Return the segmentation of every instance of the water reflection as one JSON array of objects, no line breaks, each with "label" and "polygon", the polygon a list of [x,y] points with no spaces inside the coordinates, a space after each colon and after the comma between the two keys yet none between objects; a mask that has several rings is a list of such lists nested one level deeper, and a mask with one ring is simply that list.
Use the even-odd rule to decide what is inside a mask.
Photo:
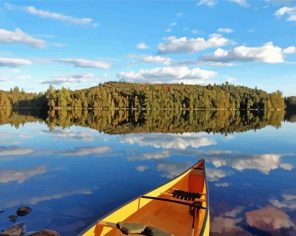
[{"label": "water reflection", "polygon": [[[283,120],[285,115],[284,111],[250,111],[246,112],[234,111],[185,111],[171,110],[143,112],[126,110],[116,110],[112,111],[100,110],[87,110],[80,109],[76,110],[51,111],[48,115],[41,111],[18,110],[7,112],[0,111],[0,124],[11,124],[17,128],[26,122],[46,121],[51,130],[55,127],[60,127],[65,128],[74,125],[78,125],[84,127],[89,127],[107,133],[114,134],[151,132],[164,133],[202,132],[230,134],[234,132],[243,132],[252,129],[260,129],[270,125],[278,128]],[[68,135],[71,137],[72,133],[55,133],[59,136]],[[74,134],[73,138],[84,138]],[[288,115],[286,119],[293,118],[293,115]]]},{"label": "water reflection", "polygon": [[296,216],[295,168],[296,162],[295,123],[283,122],[284,114],[280,112],[266,112],[260,113],[256,111],[246,113],[218,111],[212,112],[181,112],[165,111],[161,113],[142,114],[128,111],[116,111],[112,112],[79,110],[70,112],[59,113],[55,112],[45,117],[36,112],[29,115],[29,111],[0,114],[0,193],[0,210],[5,210],[0,216],[0,231],[12,225],[6,217],[15,213],[15,209],[26,203],[34,209],[26,218],[28,230],[39,230],[45,227],[58,231],[63,235],[75,235],[92,222],[123,203],[153,188],[178,175],[199,159],[204,158],[207,164],[207,174],[209,182],[211,210],[211,235],[256,235],[281,234],[294,235]]}]

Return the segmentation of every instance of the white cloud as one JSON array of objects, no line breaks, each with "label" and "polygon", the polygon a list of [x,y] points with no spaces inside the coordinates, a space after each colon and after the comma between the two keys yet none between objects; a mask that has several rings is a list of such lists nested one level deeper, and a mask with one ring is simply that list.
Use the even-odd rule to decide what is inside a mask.
[{"label": "white cloud", "polygon": [[294,210],[296,210],[296,194],[282,194],[282,200],[273,199],[269,200],[271,204],[278,208],[284,208]]},{"label": "white cloud", "polygon": [[216,49],[213,55],[206,55],[201,59],[204,61],[218,62],[225,63],[233,61],[257,61],[261,62],[274,64],[275,63],[283,63],[284,61],[284,53],[283,49],[277,46],[274,46],[272,42],[267,42],[269,43],[265,43],[263,46],[257,47],[249,47],[243,46],[235,47],[234,49],[230,50],[225,50],[220,48]]},{"label": "white cloud", "polygon": [[137,166],[136,169],[136,170],[140,172],[144,172],[146,170],[150,168],[148,166],[140,165],[141,166]]},{"label": "white cloud", "polygon": [[157,165],[157,170],[164,173],[163,176],[170,179],[175,177],[177,176],[184,171],[190,167],[191,167],[191,163],[185,162],[164,162]]},{"label": "white cloud", "polygon": [[167,37],[165,43],[161,43],[158,45],[158,49],[160,53],[191,53],[196,52],[210,48],[225,46],[226,45],[230,43],[229,39],[223,37],[219,34],[211,34],[208,39],[200,38],[201,37],[195,38],[189,38],[185,37],[177,38],[174,36]]},{"label": "white cloud", "polygon": [[281,7],[283,8],[279,8],[275,13],[275,16],[280,17],[286,15],[288,16],[287,20],[290,21],[296,21],[296,7]]},{"label": "white cloud", "polygon": [[171,58],[161,56],[157,55],[136,55],[130,54],[129,57],[136,60],[147,63],[154,63],[159,64],[170,65],[171,63]]},{"label": "white cloud", "polygon": [[211,221],[211,233],[212,231],[214,235],[216,233],[219,235],[243,235],[243,229],[237,225],[237,219],[228,218],[224,216],[215,216]]},{"label": "white cloud", "polygon": [[5,169],[0,171],[0,183],[6,183],[14,181],[17,181],[17,183],[21,184],[27,180],[37,175],[43,174],[46,173],[47,169],[45,166],[38,166],[31,169],[11,169],[5,170]]},{"label": "white cloud", "polygon": [[217,32],[224,33],[232,33],[235,31],[233,29],[229,28],[219,28],[218,27]]},{"label": "white cloud", "polygon": [[228,173],[224,171],[225,170],[211,168],[207,168],[207,177],[208,181],[213,182],[215,182],[229,175],[228,174]]},{"label": "white cloud", "polygon": [[24,148],[15,146],[0,146],[0,156],[14,156],[25,155],[29,154],[33,152],[33,149],[28,148]]},{"label": "white cloud", "polygon": [[26,59],[20,58],[6,58],[0,57],[0,67],[16,67],[26,65],[31,65],[32,63],[32,61]]},{"label": "white cloud", "polygon": [[144,50],[149,48],[149,46],[143,42],[139,42],[141,43],[138,43],[136,47],[141,50]]},{"label": "white cloud", "polygon": [[224,213],[225,216],[235,218],[240,214],[242,213],[242,212],[245,208],[243,206],[239,206],[235,208]]},{"label": "white cloud", "polygon": [[54,61],[59,62],[73,65],[75,67],[95,68],[106,69],[110,68],[111,64],[100,60],[90,60],[78,58],[65,58],[63,59],[59,59]]},{"label": "white cloud", "polygon": [[76,74],[62,75],[58,75],[52,76],[52,80],[40,81],[41,85],[42,84],[61,85],[63,84],[78,83],[87,83],[94,79],[95,77],[95,75],[91,73],[87,73],[83,74]]},{"label": "white cloud", "polygon": [[15,31],[9,31],[4,29],[0,29],[0,42],[7,43],[20,43],[29,45],[34,47],[41,48],[45,48],[45,41],[41,39],[35,38],[32,36],[24,32],[20,29],[16,28]]},{"label": "white cloud", "polygon": [[48,133],[54,137],[60,139],[73,139],[87,141],[93,141],[94,139],[93,135],[91,133],[87,132],[78,132],[67,130],[53,130],[51,131],[43,131],[47,133]]},{"label": "white cloud", "polygon": [[[255,155],[247,157],[246,156],[238,157],[232,157],[234,156],[226,157],[213,157],[209,158],[209,160],[214,166],[218,168],[224,166],[228,166],[239,171],[242,171],[248,169],[252,169],[257,170],[265,174],[269,174],[270,171],[280,168],[287,170],[291,170],[295,167],[290,164],[286,163],[282,163],[282,159],[281,155],[277,154],[261,154],[259,155]],[[284,166],[282,165],[285,164]]]},{"label": "white cloud", "polygon": [[[215,6],[218,2],[218,0],[199,0],[198,3],[198,5],[207,5],[205,6],[211,7]],[[241,6],[246,7],[248,6],[247,0],[228,0],[229,2],[237,4]]]},{"label": "white cloud", "polygon": [[166,158],[170,156],[170,152],[168,150],[164,150],[161,152],[145,153],[142,155],[142,159],[148,160],[155,159],[161,159]]},{"label": "white cloud", "polygon": [[248,5],[247,0],[229,0],[227,1],[232,2],[244,7],[247,7]]},{"label": "white cloud", "polygon": [[217,0],[199,0],[198,3],[198,5],[207,5],[208,7],[212,7],[217,4]]},{"label": "white cloud", "polygon": [[215,186],[220,187],[224,187],[224,188],[232,186],[230,185],[232,184],[227,182],[224,182],[220,183],[215,183]]},{"label": "white cloud", "polygon": [[283,53],[288,54],[292,54],[296,53],[296,47],[295,46],[292,46],[288,47],[284,49],[283,48]]},{"label": "white cloud", "polygon": [[196,133],[176,134],[161,134],[151,133],[149,134],[130,134],[122,135],[120,139],[121,142],[131,144],[138,144],[141,146],[151,146],[156,148],[173,149],[180,149],[184,150],[190,147],[197,148],[216,144],[214,140],[208,138]]},{"label": "white cloud", "polygon": [[60,13],[52,12],[45,10],[37,9],[36,7],[32,6],[19,6],[8,3],[5,3],[4,5],[6,9],[11,10],[20,10],[24,12],[28,13],[32,15],[36,15],[42,18],[49,19],[51,19],[59,21],[66,23],[78,25],[85,25],[93,27],[97,27],[99,25],[92,20],[94,19],[88,18],[79,18],[66,15]]},{"label": "white cloud", "polygon": [[30,200],[29,201],[30,204],[35,205],[41,202],[47,201],[60,199],[71,196],[78,195],[91,195],[92,193],[92,191],[87,189],[84,189],[80,190],[68,191],[66,192],[58,193],[50,195],[46,195],[34,197]]},{"label": "white cloud", "polygon": [[94,154],[97,155],[112,151],[110,150],[112,149],[108,146],[102,146],[98,147],[83,147],[75,148],[75,149],[70,151],[66,151],[62,152],[62,155],[69,156],[82,156]]},{"label": "white cloud", "polygon": [[121,79],[133,82],[154,83],[175,83],[198,84],[203,84],[208,83],[207,79],[210,79],[216,76],[216,72],[205,70],[199,68],[195,68],[191,69],[186,66],[178,66],[172,67],[168,66],[168,67],[155,68],[151,69],[146,69],[148,70],[143,69],[136,72],[130,71],[132,72],[122,72],[117,75]]}]

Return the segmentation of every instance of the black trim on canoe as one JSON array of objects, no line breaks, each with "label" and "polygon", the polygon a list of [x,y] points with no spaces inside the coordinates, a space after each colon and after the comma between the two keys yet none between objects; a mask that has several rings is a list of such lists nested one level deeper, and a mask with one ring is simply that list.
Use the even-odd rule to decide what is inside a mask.
[{"label": "black trim on canoe", "polygon": [[[121,208],[126,205],[132,202],[137,199],[141,198],[141,195],[140,195],[129,201],[122,204],[118,207],[113,210],[114,211],[109,212],[97,220],[95,221],[89,226],[76,236],[81,236],[90,229],[94,226],[95,226],[97,222],[99,222],[103,219],[109,215],[113,214],[113,213]],[[205,166],[205,160],[203,159],[201,159],[198,161],[190,167],[184,171],[174,178],[168,181],[161,185],[155,187],[155,188],[150,190],[143,195],[145,195],[152,191],[161,187],[167,184],[181,176],[190,170],[194,168],[194,166],[198,165],[198,163],[203,162],[204,162],[203,166],[204,165]],[[208,201],[207,199],[206,216],[207,218],[208,212]],[[205,226],[205,222],[204,220],[202,230],[204,231]],[[205,180],[206,178],[206,173],[205,175]],[[207,182],[206,183],[207,185]]]}]

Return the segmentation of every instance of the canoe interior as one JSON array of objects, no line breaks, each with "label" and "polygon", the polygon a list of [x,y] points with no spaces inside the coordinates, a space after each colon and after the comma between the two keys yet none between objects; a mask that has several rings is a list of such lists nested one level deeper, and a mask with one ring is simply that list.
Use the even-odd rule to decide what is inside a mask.
[{"label": "canoe interior", "polygon": [[[98,222],[103,221],[115,223],[122,221],[129,222],[136,222],[151,226],[156,227],[171,233],[176,236],[197,235],[209,235],[209,212],[207,200],[208,195],[204,167],[204,161],[202,160],[191,168],[176,178],[154,190],[145,194],[145,196],[158,197],[169,199],[178,200],[166,193],[174,190],[171,189],[178,189],[189,192],[195,192],[204,193],[201,198],[203,201],[202,206],[208,209],[197,209],[194,222],[194,232],[192,228],[193,220],[193,214],[190,215],[189,206],[165,201],[146,199],[139,197],[103,218],[81,235],[86,236],[97,236],[101,235],[112,236],[123,235],[119,230],[100,225]],[[191,201],[179,200],[186,203]]]}]

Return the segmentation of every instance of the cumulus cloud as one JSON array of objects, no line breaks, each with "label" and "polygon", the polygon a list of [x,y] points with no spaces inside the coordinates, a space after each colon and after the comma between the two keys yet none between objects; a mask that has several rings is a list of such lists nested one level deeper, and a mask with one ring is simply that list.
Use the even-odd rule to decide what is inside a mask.
[{"label": "cumulus cloud", "polygon": [[238,215],[242,213],[242,211],[246,208],[242,206],[238,206],[233,209],[225,212],[224,214],[225,216],[234,218],[238,216]]},{"label": "cumulus cloud", "polygon": [[6,58],[0,57],[0,67],[16,67],[26,65],[31,65],[32,63],[32,61],[26,59],[18,58]]},{"label": "cumulus cloud", "polygon": [[130,54],[129,57],[138,61],[146,63],[150,63],[159,64],[170,65],[171,63],[171,58],[161,56],[157,55],[136,55]]},{"label": "cumulus cloud", "polygon": [[146,160],[157,159],[161,159],[169,157],[170,153],[168,150],[164,150],[161,152],[155,152],[149,153],[145,153],[142,155],[142,159],[148,159]]},{"label": "cumulus cloud", "polygon": [[37,175],[38,175],[46,173],[47,169],[46,166],[39,166],[29,169],[9,169],[5,170],[5,169],[0,171],[0,183],[7,183],[15,181],[20,184],[21,184],[27,180]]},{"label": "cumulus cloud", "polygon": [[[218,0],[199,0],[198,3],[198,5],[207,5],[205,6],[211,7],[215,6],[218,2]],[[228,0],[228,2],[234,3],[239,5],[245,7],[249,6],[248,2],[246,1],[248,0]]]},{"label": "cumulus cloud", "polygon": [[282,194],[282,200],[273,199],[269,200],[271,204],[278,208],[284,208],[294,210],[296,210],[296,194],[289,194],[285,193],[287,194]]},{"label": "cumulus cloud", "polygon": [[252,169],[257,170],[265,174],[269,174],[270,171],[280,168],[287,170],[290,170],[294,168],[294,166],[286,162],[283,166],[282,159],[281,155],[277,154],[261,154],[259,155],[255,155],[247,157],[246,156],[238,157],[213,157],[209,158],[209,160],[214,166],[218,168],[224,166],[232,167],[234,169],[241,171],[248,169]]},{"label": "cumulus cloud", "polygon": [[215,186],[218,187],[224,187],[224,188],[232,186],[231,185],[231,183],[226,182],[223,182],[219,183],[215,183]]},{"label": "cumulus cloud", "polygon": [[52,79],[43,81],[40,81],[41,84],[45,84],[58,85],[74,83],[87,83],[91,81],[91,80],[95,78],[95,75],[91,73],[86,73],[82,74],[74,74],[62,75],[58,75],[52,76]]},{"label": "cumulus cloud", "polygon": [[207,177],[208,181],[213,182],[215,182],[229,175],[228,174],[226,171],[220,169],[208,168],[207,169]]},{"label": "cumulus cloud", "polygon": [[107,69],[111,67],[111,64],[108,63],[100,60],[90,60],[78,58],[65,58],[63,59],[59,59],[54,61],[67,64],[70,64],[74,66],[75,67],[92,68]]},{"label": "cumulus cloud", "polygon": [[5,43],[9,43],[13,44],[17,43],[29,45],[38,48],[45,48],[46,43],[45,42],[44,40],[36,38],[24,32],[20,29],[16,28],[15,31],[9,31],[4,29],[0,29],[0,42]]},{"label": "cumulus cloud", "polygon": [[196,84],[203,84],[208,83],[207,79],[210,79],[216,76],[217,73],[212,71],[200,69],[201,68],[190,68],[186,66],[176,66],[174,67],[169,66],[165,67],[161,67],[150,69],[142,69],[136,72],[132,71],[128,72],[122,72],[118,74],[118,78],[132,82],[155,83],[175,83]]},{"label": "cumulus cloud", "polygon": [[234,30],[230,28],[219,28],[218,27],[217,32],[222,33],[227,33],[227,34],[235,32],[234,31]]},{"label": "cumulus cloud", "polygon": [[288,17],[287,16],[287,21],[296,21],[296,7],[281,7],[283,8],[279,8],[275,13],[275,16],[280,17],[287,15]]},{"label": "cumulus cloud", "polygon": [[55,130],[51,131],[43,131],[44,133],[48,133],[54,137],[60,139],[73,139],[87,141],[93,141],[94,139],[93,135],[88,132],[78,132],[67,130]]},{"label": "cumulus cloud", "polygon": [[91,195],[92,193],[92,191],[88,189],[82,189],[80,190],[76,190],[64,192],[54,194],[50,195],[37,196],[32,198],[33,199],[29,200],[29,204],[34,205],[35,205],[41,202],[53,200],[56,200],[71,196],[78,195]]},{"label": "cumulus cloud", "polygon": [[160,43],[158,46],[159,53],[165,54],[172,53],[191,53],[201,51],[210,48],[221,47],[226,45],[230,43],[230,40],[224,37],[219,34],[211,34],[208,39],[197,37],[199,38],[190,38],[184,37],[178,38],[174,36],[167,37],[165,43]]},{"label": "cumulus cloud", "polygon": [[184,171],[192,166],[192,164],[188,162],[164,162],[157,165],[157,169],[159,172],[163,172],[163,176],[170,179],[175,177],[182,173]]},{"label": "cumulus cloud", "polygon": [[141,166],[137,166],[136,169],[137,171],[142,172],[143,172],[149,168],[148,166],[140,165]]},{"label": "cumulus cloud", "polygon": [[141,42],[137,44],[136,47],[141,50],[144,50],[149,48],[149,46],[143,42]]},{"label": "cumulus cloud", "polygon": [[296,53],[296,47],[295,46],[292,46],[288,47],[284,49],[283,48],[283,53],[288,54],[292,54]]},{"label": "cumulus cloud", "polygon": [[261,46],[257,47],[252,47],[242,46],[236,47],[230,50],[225,50],[220,48],[216,49],[213,55],[206,55],[201,59],[204,61],[226,63],[234,61],[242,62],[249,61],[255,61],[273,64],[276,63],[284,63],[284,54],[290,53],[294,53],[294,47],[289,47],[285,49],[275,46],[272,42],[268,42]]},{"label": "cumulus cloud", "polygon": [[93,21],[93,19],[89,18],[79,18],[62,14],[60,13],[52,12],[45,10],[37,9],[36,7],[32,6],[19,6],[7,3],[4,5],[6,9],[11,10],[21,10],[21,11],[47,19],[51,19],[59,21],[66,23],[78,25],[85,25],[93,27],[97,27],[98,24]]},{"label": "cumulus cloud", "polygon": [[24,148],[15,146],[0,146],[0,156],[13,156],[26,155],[32,153],[33,153],[33,149],[28,148]]},{"label": "cumulus cloud", "polygon": [[229,0],[227,1],[232,2],[244,7],[247,7],[248,5],[247,0]]},{"label": "cumulus cloud", "polygon": [[102,146],[98,147],[78,147],[73,150],[67,151],[62,152],[61,154],[65,156],[80,156],[93,155],[97,155],[102,154],[108,152],[110,152],[112,150],[111,147],[107,146]]},{"label": "cumulus cloud", "polygon": [[183,150],[189,148],[189,147],[196,148],[212,145],[216,144],[214,140],[208,138],[195,133],[179,134],[159,134],[151,133],[149,134],[128,134],[120,136],[120,141],[124,143],[133,144],[137,144],[141,146],[151,146],[156,148],[173,149],[179,149]]},{"label": "cumulus cloud", "polygon": [[219,235],[241,235],[243,230],[240,226],[237,225],[237,219],[228,218],[224,216],[215,216],[211,221],[211,232],[216,233]]},{"label": "cumulus cloud", "polygon": [[199,7],[201,5],[205,5],[209,7],[212,7],[217,4],[217,0],[199,0],[198,3]]}]

